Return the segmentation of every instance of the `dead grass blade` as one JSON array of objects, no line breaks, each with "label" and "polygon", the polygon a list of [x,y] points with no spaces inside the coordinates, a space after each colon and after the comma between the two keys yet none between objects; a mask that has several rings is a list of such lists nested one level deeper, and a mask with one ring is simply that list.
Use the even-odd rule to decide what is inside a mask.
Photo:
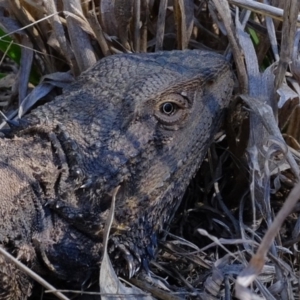
[{"label": "dead grass blade", "polygon": [[164,300],[181,300],[182,298],[182,297],[174,295],[168,291],[165,291],[156,287],[144,280],[141,280],[137,278],[132,278],[130,281],[134,284],[140,288],[145,291],[151,292],[151,294],[159,299]]},{"label": "dead grass blade", "polygon": [[43,41],[44,35],[46,34],[45,30],[43,33],[39,31],[37,27],[33,26],[32,24],[35,24],[35,20],[34,16],[31,15],[30,11],[25,8],[27,7],[23,5],[23,1],[16,0],[14,1],[9,1],[9,8],[17,20],[23,27],[28,25],[30,24],[32,25],[27,27],[27,33],[30,38],[31,41],[34,41],[35,47],[41,52],[45,54],[43,58],[46,65],[49,67],[50,63],[46,54],[47,54],[47,50],[45,45]]},{"label": "dead grass blade", "polygon": [[224,23],[231,48],[236,64],[241,93],[247,93],[248,89],[248,78],[243,59],[244,55],[238,41],[232,21],[229,7],[228,2],[224,1],[216,0],[212,0],[215,6]]},{"label": "dead grass blade", "polygon": [[140,28],[141,10],[141,0],[135,0],[134,3],[133,23],[134,25],[133,43],[133,47],[136,53],[140,52]]},{"label": "dead grass blade", "polygon": [[275,83],[275,90],[280,88],[284,80],[287,69],[291,60],[291,58],[294,42],[296,30],[297,20],[299,9],[298,5],[299,5],[298,1],[286,0],[284,10],[282,34],[281,41],[281,48],[280,57],[278,65],[276,72]]},{"label": "dead grass blade", "polygon": [[[48,21],[50,22],[53,29],[53,34],[55,37],[53,45],[52,43],[51,45],[61,53],[66,59],[71,69],[73,74],[78,74],[79,72],[78,66],[74,56],[74,53],[68,40],[67,39],[62,22],[61,17],[59,17],[56,6],[54,2],[54,0],[44,0],[43,3],[44,8],[48,15],[53,15],[53,17]],[[57,46],[56,48],[55,44],[57,40]],[[49,44],[49,39],[48,42]]]},{"label": "dead grass blade", "polygon": [[165,26],[166,12],[167,8],[168,0],[161,0],[159,6],[159,10],[157,23],[156,38],[155,51],[159,51],[162,50],[163,46],[164,35],[165,31]]},{"label": "dead grass blade", "polygon": [[113,36],[117,36],[118,34],[117,26],[117,22],[114,11],[114,6],[115,1],[107,0],[101,0],[100,3],[99,9],[100,15],[101,25],[103,29],[108,35]]},{"label": "dead grass blade", "polygon": [[[66,19],[70,40],[79,68],[80,72],[82,72],[90,67],[96,63],[97,59],[95,53],[91,44],[91,41],[87,33],[83,30],[81,25],[73,18],[67,17]],[[78,0],[63,0],[64,10],[73,14],[77,15],[79,11],[81,15],[82,13],[81,2]]]},{"label": "dead grass blade", "polygon": [[259,118],[261,123],[267,130],[270,135],[277,138],[282,144],[282,145],[286,147],[286,158],[294,174],[298,181],[300,180],[300,175],[299,167],[296,162],[294,158],[290,152],[283,138],[277,125],[274,117],[273,112],[270,106],[255,98],[252,98],[248,96],[243,95],[239,96],[244,100],[251,109]]},{"label": "dead grass blade", "polygon": [[143,52],[147,52],[148,33],[148,26],[150,9],[149,4],[149,0],[144,0],[146,1],[142,1],[141,6],[141,17],[140,22],[142,23],[140,31],[140,51]]},{"label": "dead grass blade", "polygon": [[182,50],[187,48],[189,38],[188,35],[186,23],[186,16],[187,18],[186,12],[185,5],[188,1],[180,0],[174,0],[174,16],[175,20],[177,37],[177,41],[178,45],[177,44],[178,49]]},{"label": "dead grass blade", "polygon": [[236,282],[235,289],[235,293],[236,297],[242,300],[261,299],[255,295],[249,290],[247,288],[255,279],[260,273],[265,263],[266,258],[269,250],[273,242],[275,237],[278,233],[283,223],[286,218],[292,211],[294,207],[298,201],[300,197],[300,184],[297,184],[291,192],[286,200],[284,204],[266,233],[255,255],[251,259],[247,268],[242,271],[238,277]]},{"label": "dead grass blade", "polygon": [[[270,42],[272,51],[276,62],[277,61],[279,60],[279,53],[278,44],[276,36],[276,32],[274,22],[272,18],[267,16],[266,17],[266,25]],[[261,61],[262,61],[266,54],[267,48],[269,47],[265,46],[266,50],[261,54],[261,59],[258,60]]]},{"label": "dead grass blade", "polygon": [[[299,28],[296,32],[294,40],[292,55],[292,59],[291,70],[296,79],[297,79],[298,83],[300,82],[300,69],[299,50],[300,33],[300,29]],[[299,87],[298,94],[300,89]]]},{"label": "dead grass blade", "polygon": [[26,97],[28,88],[28,84],[31,70],[33,61],[33,46],[31,42],[27,36],[23,35],[21,38],[21,43],[24,47],[22,48],[22,52],[20,66],[18,82],[19,81],[18,87],[19,99],[19,104],[21,104],[22,100]]},{"label": "dead grass blade", "polygon": [[[120,40],[123,47],[128,51],[132,51],[132,46],[129,42],[130,38],[130,25],[133,18],[133,5],[135,0],[119,0],[113,1],[107,0],[103,0],[100,4],[101,25],[103,29],[108,35],[118,37]],[[136,19],[136,23],[140,21]]]},{"label": "dead grass blade", "polygon": [[135,0],[118,0],[116,1],[115,2],[115,12],[116,18],[118,22],[118,37],[119,37],[124,48],[130,51],[132,48],[129,42],[130,23],[133,17],[133,5]]},{"label": "dead grass blade", "polygon": [[95,8],[92,9],[92,10],[88,12],[88,19],[91,27],[95,35],[102,52],[104,56],[108,56],[112,54],[110,50],[107,42],[105,38],[103,30],[98,20],[97,15],[95,11]]},{"label": "dead grass blade", "polygon": [[[284,10],[273,6],[258,2],[259,1],[241,0],[228,0],[228,2],[236,5],[250,10],[259,14],[261,14],[272,17],[273,18],[281,21],[285,18],[283,17],[284,13]],[[297,19],[297,24],[299,27],[300,23],[300,16],[298,16]]]},{"label": "dead grass blade", "polygon": [[41,80],[41,81],[35,88],[35,89],[24,98],[19,107],[18,114],[18,118],[21,118],[27,112],[41,99],[50,93],[51,90],[56,87],[64,88],[72,82],[74,81],[74,77],[72,76],[68,73],[56,72],[58,73],[54,73],[44,76]]}]

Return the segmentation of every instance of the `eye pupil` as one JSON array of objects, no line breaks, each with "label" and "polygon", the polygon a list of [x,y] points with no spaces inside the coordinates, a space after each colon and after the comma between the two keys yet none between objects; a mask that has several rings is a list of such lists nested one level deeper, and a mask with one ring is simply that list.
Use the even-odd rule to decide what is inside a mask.
[{"label": "eye pupil", "polygon": [[162,108],[162,112],[168,115],[169,115],[173,113],[175,108],[174,107],[173,103],[167,102],[163,104]]}]

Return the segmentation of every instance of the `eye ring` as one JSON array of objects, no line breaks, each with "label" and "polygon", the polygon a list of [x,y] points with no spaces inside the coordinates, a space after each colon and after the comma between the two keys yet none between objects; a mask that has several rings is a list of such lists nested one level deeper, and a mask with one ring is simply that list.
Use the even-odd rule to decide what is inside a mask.
[{"label": "eye ring", "polygon": [[171,102],[166,102],[161,105],[161,109],[160,109],[162,113],[169,116],[175,113],[178,108],[176,104]]},{"label": "eye ring", "polygon": [[176,125],[183,125],[183,121],[187,115],[189,111],[189,100],[181,95],[177,93],[171,93],[161,97],[158,102],[155,111],[155,116],[164,128],[173,129],[179,128]]}]

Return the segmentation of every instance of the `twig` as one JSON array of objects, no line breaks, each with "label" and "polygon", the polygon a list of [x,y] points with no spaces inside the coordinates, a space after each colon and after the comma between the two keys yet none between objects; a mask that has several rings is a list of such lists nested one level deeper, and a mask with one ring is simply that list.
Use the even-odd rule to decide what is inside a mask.
[{"label": "twig", "polygon": [[[229,3],[237,5],[237,6],[245,8],[257,13],[269,16],[273,18],[278,20],[283,21],[283,17],[284,13],[283,9],[278,8],[273,6],[264,4],[256,1],[242,0],[228,0]],[[297,25],[300,26],[300,16],[298,15],[297,21]]]},{"label": "twig", "polygon": [[26,266],[10,254],[1,246],[0,247],[0,253],[6,258],[12,262],[21,270],[36,281],[37,282],[43,286],[48,290],[51,290],[55,296],[56,295],[59,299],[64,300],[70,300],[67,297],[55,289],[55,288],[42,278]]}]

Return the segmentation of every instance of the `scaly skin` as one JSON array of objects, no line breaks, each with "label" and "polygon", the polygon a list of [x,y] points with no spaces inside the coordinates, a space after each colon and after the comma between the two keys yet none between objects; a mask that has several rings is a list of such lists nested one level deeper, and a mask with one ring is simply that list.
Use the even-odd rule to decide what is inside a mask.
[{"label": "scaly skin", "polygon": [[[233,80],[229,65],[217,54],[202,51],[190,50],[131,55],[127,54],[111,56],[102,60],[83,74],[58,97],[54,101],[36,109],[24,118],[25,124],[11,139],[2,139],[0,179],[2,187],[8,189],[1,196],[0,207],[3,218],[0,227],[0,243],[40,273],[50,272],[58,278],[82,282],[82,267],[93,273],[92,267],[100,263],[102,235],[111,202],[111,193],[117,186],[121,186],[116,199],[115,219],[111,236],[111,257],[117,268],[125,270],[130,277],[142,267],[147,268],[147,262],[154,254],[157,234],[172,217],[181,200],[188,183],[199,167],[222,119],[224,108],[228,107],[233,87]],[[121,251],[127,262],[127,266],[114,257]],[[19,279],[11,278],[20,284],[21,295],[25,298],[29,291],[21,292],[24,285]],[[3,290],[8,293],[12,286],[2,283]],[[12,221],[11,211],[15,217]]]}]

